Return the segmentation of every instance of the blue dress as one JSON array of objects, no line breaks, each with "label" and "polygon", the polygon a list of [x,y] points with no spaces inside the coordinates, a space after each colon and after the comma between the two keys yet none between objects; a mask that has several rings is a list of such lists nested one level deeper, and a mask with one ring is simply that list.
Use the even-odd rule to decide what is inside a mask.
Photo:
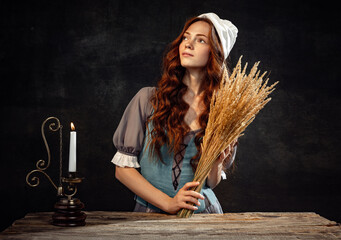
[{"label": "blue dress", "polygon": [[[197,154],[197,150],[194,141],[195,136],[197,132],[193,131],[186,135],[184,139],[183,149],[178,153],[169,155],[167,146],[161,146],[161,152],[164,163],[162,163],[149,154],[148,143],[150,136],[149,134],[153,127],[150,122],[146,128],[147,119],[151,116],[153,110],[149,100],[154,92],[155,88],[149,87],[145,87],[140,90],[129,103],[115,132],[113,140],[117,151],[112,161],[115,164],[122,167],[131,167],[140,168],[142,176],[155,187],[165,193],[170,197],[174,197],[179,190],[188,182],[193,180],[194,174],[190,162],[191,158]],[[205,196],[205,200],[199,199],[200,205],[195,213],[223,213],[219,202],[211,188],[204,184],[201,194]],[[153,212],[163,212],[161,210],[146,201],[140,197],[136,196],[136,205],[134,211]]]}]

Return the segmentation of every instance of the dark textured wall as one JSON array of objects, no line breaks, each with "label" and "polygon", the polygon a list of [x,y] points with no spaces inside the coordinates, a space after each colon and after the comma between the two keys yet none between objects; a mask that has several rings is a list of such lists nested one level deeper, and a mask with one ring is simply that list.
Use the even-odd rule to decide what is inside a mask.
[{"label": "dark textured wall", "polygon": [[[231,54],[234,65],[241,54],[251,64],[261,59],[260,69],[270,71],[270,81],[281,81],[273,95],[273,99],[260,113],[241,139],[236,161],[238,169],[215,189],[225,212],[262,211],[313,211],[340,223],[340,154],[339,137],[340,133],[339,58],[339,20],[335,6],[327,1],[316,5],[309,1],[232,1],[226,0],[166,1],[29,1],[19,3],[15,1],[1,2],[0,68],[2,117],[1,132],[2,140],[0,182],[1,201],[0,208],[1,229],[5,228],[14,220],[34,211],[52,211],[56,192],[42,175],[39,188],[31,188],[26,185],[25,177],[39,159],[46,159],[46,154],[40,134],[40,126],[43,120],[50,116],[57,116],[64,126],[64,164],[67,164],[69,129],[70,120],[75,123],[78,135],[78,170],[86,179],[79,187],[78,197],[86,204],[86,210],[131,211],[134,203],[133,194],[114,178],[114,166],[109,162],[116,151],[112,144],[112,135],[128,102],[141,87],[154,85],[160,75],[161,58],[165,48],[179,33],[186,19],[204,12],[213,11],[223,18],[231,20],[239,29],[237,42]],[[58,134],[47,132],[53,158],[51,166],[47,171],[55,180],[58,175]]]}]

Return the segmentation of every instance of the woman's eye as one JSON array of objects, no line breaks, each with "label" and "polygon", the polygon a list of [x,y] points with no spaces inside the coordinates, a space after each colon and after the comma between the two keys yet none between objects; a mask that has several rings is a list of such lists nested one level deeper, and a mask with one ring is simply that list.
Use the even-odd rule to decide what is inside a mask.
[{"label": "woman's eye", "polygon": [[189,39],[185,36],[184,35],[183,40],[186,40]]},{"label": "woman's eye", "polygon": [[206,41],[202,39],[200,39],[199,42],[202,43],[206,43]]}]

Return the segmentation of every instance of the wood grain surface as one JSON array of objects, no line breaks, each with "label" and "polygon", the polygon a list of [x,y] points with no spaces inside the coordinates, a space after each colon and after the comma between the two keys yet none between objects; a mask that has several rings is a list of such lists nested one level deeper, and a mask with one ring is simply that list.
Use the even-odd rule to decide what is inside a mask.
[{"label": "wood grain surface", "polygon": [[185,219],[170,215],[150,213],[118,212],[94,211],[85,213],[88,215],[85,227],[59,227],[51,225],[51,212],[29,213],[22,219],[15,221],[13,225],[0,234],[0,239],[53,239],[55,240],[62,239],[137,239],[249,239],[341,239],[341,228],[339,224],[322,217],[316,213],[306,212],[257,212],[214,214],[195,214],[192,218]]}]

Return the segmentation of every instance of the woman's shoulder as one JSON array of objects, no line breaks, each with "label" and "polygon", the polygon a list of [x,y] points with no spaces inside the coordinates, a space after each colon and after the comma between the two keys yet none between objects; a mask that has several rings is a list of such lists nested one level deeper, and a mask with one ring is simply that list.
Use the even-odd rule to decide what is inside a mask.
[{"label": "woman's shoulder", "polygon": [[131,102],[132,109],[136,109],[134,111],[138,108],[142,110],[142,112],[146,114],[146,116],[149,116],[152,110],[151,98],[155,92],[156,87],[143,87],[138,91]]},{"label": "woman's shoulder", "polygon": [[142,88],[137,92],[136,97],[140,98],[141,99],[150,99],[150,97],[154,94],[155,90],[155,87],[144,87]]}]

